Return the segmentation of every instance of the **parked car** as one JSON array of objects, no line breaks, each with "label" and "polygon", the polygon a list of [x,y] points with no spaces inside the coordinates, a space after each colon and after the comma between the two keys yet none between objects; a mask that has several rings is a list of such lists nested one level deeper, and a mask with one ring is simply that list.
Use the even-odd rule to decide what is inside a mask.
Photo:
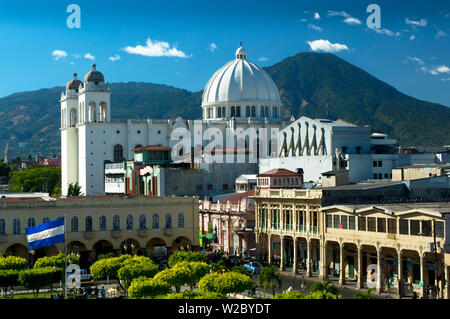
[{"label": "parked car", "polygon": [[249,270],[254,274],[259,274],[262,267],[261,266],[258,262],[250,262],[246,264],[244,264],[244,268]]},{"label": "parked car", "polygon": [[[85,269],[80,269],[79,276],[80,274],[80,281],[83,282],[87,281],[91,281],[93,280],[93,276]],[[67,277],[71,275],[72,274],[68,272],[67,275]]]}]

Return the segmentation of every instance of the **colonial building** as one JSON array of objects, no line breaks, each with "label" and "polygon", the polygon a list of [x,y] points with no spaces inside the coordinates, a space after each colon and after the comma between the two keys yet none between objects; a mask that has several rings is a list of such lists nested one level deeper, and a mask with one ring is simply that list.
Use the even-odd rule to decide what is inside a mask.
[{"label": "colonial building", "polygon": [[205,87],[202,100],[202,120],[191,120],[175,119],[117,120],[111,119],[110,87],[102,73],[93,65],[91,70],[84,76],[84,82],[80,81],[74,73],[74,79],[67,83],[65,91],[61,95],[61,143],[62,165],[62,193],[66,196],[69,185],[77,183],[81,186],[81,192],[86,195],[101,195],[105,194],[104,181],[104,161],[110,161],[115,163],[133,159],[133,149],[149,145],[161,145],[172,148],[173,160],[194,150],[197,159],[202,159],[203,149],[246,147],[254,149],[254,160],[244,163],[220,163],[216,161],[200,163],[207,172],[217,171],[223,173],[224,184],[232,185],[238,176],[245,173],[257,173],[257,158],[272,152],[272,135],[277,136],[279,130],[289,124],[281,120],[281,102],[278,89],[270,77],[263,69],[248,61],[246,51],[241,47],[236,50],[234,59],[215,72]]},{"label": "colonial building", "polygon": [[66,238],[69,252],[80,253],[82,266],[86,267],[95,260],[99,254],[110,252],[117,254],[128,253],[167,258],[167,254],[178,249],[198,249],[199,244],[198,237],[199,230],[198,197],[149,197],[121,198],[117,196],[85,197],[78,197],[56,200],[42,196],[34,199],[19,197],[0,198],[0,254],[7,255],[15,255],[30,259],[55,254],[59,251],[64,251],[64,244],[58,244],[54,246],[40,249],[35,252],[28,251],[24,229],[60,217],[66,217]]},{"label": "colonial building", "polygon": [[206,199],[200,202],[200,207],[199,211],[200,219],[200,234],[201,246],[204,248],[215,247],[229,254],[248,254],[256,248],[254,231],[255,223],[255,209],[253,197],[254,191],[252,190],[247,192],[237,194],[221,200],[216,203],[213,203]]},{"label": "colonial building", "polygon": [[[443,266],[443,250],[438,248],[436,257],[430,247],[434,233],[438,243],[443,247],[446,237],[442,203],[409,203],[395,204],[392,191],[389,187],[381,187],[370,197],[364,197],[368,189],[363,185],[348,185],[353,188],[348,198],[342,198],[342,187],[306,189],[299,188],[255,189],[256,224],[255,229],[259,257],[271,263],[279,259],[281,270],[291,266],[295,273],[301,269],[306,270],[306,276],[319,276],[324,280],[335,277],[342,286],[352,280],[358,287],[374,287],[378,291],[394,289],[403,295],[410,293],[409,287],[423,295],[427,286],[437,286],[437,280],[445,273],[447,280],[449,274],[447,265]],[[390,196],[393,203],[368,204],[374,199],[384,197],[383,193]],[[360,203],[356,204],[350,198],[360,197]],[[442,290],[448,296],[448,284]]]}]

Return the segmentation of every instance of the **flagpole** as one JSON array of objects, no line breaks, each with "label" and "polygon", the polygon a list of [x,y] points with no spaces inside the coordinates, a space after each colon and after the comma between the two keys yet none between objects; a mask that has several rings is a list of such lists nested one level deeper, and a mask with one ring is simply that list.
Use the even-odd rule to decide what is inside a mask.
[{"label": "flagpole", "polygon": [[64,299],[67,299],[67,287],[66,283],[67,269],[67,245],[66,232],[66,228],[67,212],[65,212],[64,219],[64,233],[65,251],[65,264],[63,280],[64,280]]}]

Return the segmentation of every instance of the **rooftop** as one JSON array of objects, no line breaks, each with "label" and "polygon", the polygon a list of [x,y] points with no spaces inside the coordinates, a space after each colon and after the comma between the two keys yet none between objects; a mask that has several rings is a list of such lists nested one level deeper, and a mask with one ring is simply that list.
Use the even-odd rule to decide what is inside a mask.
[{"label": "rooftop", "polygon": [[301,177],[301,174],[289,170],[283,169],[274,169],[258,175],[256,176],[259,177],[265,177],[282,176],[292,176]]},{"label": "rooftop", "polygon": [[148,146],[142,147],[134,149],[133,148],[133,152],[148,151],[170,151],[173,149],[170,147],[168,147],[160,145],[150,145]]}]

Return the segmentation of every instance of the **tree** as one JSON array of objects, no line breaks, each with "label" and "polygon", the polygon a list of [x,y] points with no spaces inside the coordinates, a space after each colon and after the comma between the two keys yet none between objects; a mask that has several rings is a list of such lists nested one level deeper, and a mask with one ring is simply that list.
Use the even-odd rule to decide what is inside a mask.
[{"label": "tree", "polygon": [[194,262],[206,262],[206,258],[203,254],[198,252],[181,251],[177,251],[171,255],[168,261],[168,264],[171,269],[174,266],[178,263],[183,261]]},{"label": "tree", "polygon": [[150,258],[141,256],[134,256],[124,260],[122,267],[118,269],[117,274],[119,279],[125,281],[125,289],[127,289],[130,282],[134,279],[141,277],[152,278],[157,274],[158,270],[158,265],[153,262]]},{"label": "tree", "polygon": [[212,263],[210,266],[212,271],[214,272],[218,272],[223,273],[227,268],[224,260],[221,260],[216,263]]},{"label": "tree", "polygon": [[22,270],[26,269],[28,264],[26,259],[22,258],[23,257],[12,256],[8,256],[6,257],[0,256],[0,270]]},{"label": "tree", "polygon": [[105,279],[108,277],[111,279],[116,279],[120,287],[124,289],[120,282],[118,274],[118,270],[123,267],[123,262],[132,256],[127,255],[123,255],[119,257],[109,258],[105,258],[97,261],[92,265],[90,267],[90,272],[94,279],[97,280]]},{"label": "tree", "polygon": [[69,184],[67,196],[80,196],[82,195],[81,190],[81,186],[79,186],[77,182],[74,184]]},{"label": "tree", "polygon": [[54,269],[49,267],[44,268],[31,269],[20,271],[18,278],[20,282],[24,287],[28,289],[33,290],[34,298],[37,298],[40,289],[46,286],[52,285],[54,277]]},{"label": "tree", "polygon": [[333,283],[329,280],[328,280],[324,282],[317,282],[312,285],[310,289],[310,292],[313,293],[317,291],[321,291],[325,293],[330,293],[334,295],[337,295],[338,293],[338,288],[330,283]]},{"label": "tree", "polygon": [[354,299],[377,299],[379,298],[375,295],[372,295],[373,288],[369,288],[366,292],[362,293],[363,292],[358,292],[354,294]]},{"label": "tree", "polygon": [[267,292],[270,287],[272,287],[272,294],[275,295],[275,287],[278,283],[278,287],[281,288],[282,282],[281,276],[278,267],[274,266],[269,266],[271,267],[266,267],[262,269],[259,275],[259,281],[260,285],[263,285],[265,291]]},{"label": "tree", "polygon": [[273,299],[305,299],[305,296],[302,294],[298,292],[294,291],[286,291],[282,293],[277,293],[276,295],[271,298]]},{"label": "tree", "polygon": [[250,277],[252,277],[252,272],[244,267],[245,266],[239,265],[241,266],[235,266],[230,270],[233,272],[241,273],[242,274],[246,275]]},{"label": "tree", "polygon": [[343,297],[340,295],[336,295],[329,292],[317,290],[318,291],[312,292],[309,293],[311,294],[306,295],[304,299],[326,299],[330,300],[335,299],[340,299]]},{"label": "tree", "polygon": [[159,295],[167,295],[170,291],[170,284],[164,281],[155,278],[151,278],[139,277],[141,278],[134,279],[131,283],[130,287],[128,289],[128,294],[133,298],[142,298],[148,297],[153,298]]},{"label": "tree", "polygon": [[198,286],[200,291],[205,292],[215,292],[221,294],[226,295],[230,293],[237,293],[252,289],[254,285],[253,280],[249,277],[245,275],[239,273],[233,272],[222,273],[224,274],[214,273],[208,274],[202,278],[199,282]]},{"label": "tree", "polygon": [[[65,267],[66,260],[65,259],[65,255],[64,253],[60,251],[57,255],[53,256],[48,256],[37,259],[34,265],[34,268],[38,268],[55,267],[62,269],[66,268]],[[72,254],[67,255],[67,263],[70,264],[75,264],[79,265],[80,264],[78,256],[72,253]]]},{"label": "tree", "polygon": [[227,299],[226,295],[218,294],[220,293],[210,292],[201,292],[192,290],[188,290],[181,293],[169,294],[164,297],[164,299]]},{"label": "tree", "polygon": [[6,270],[0,270],[0,287],[3,289],[5,297],[8,289],[18,284],[18,277],[20,270],[15,270],[10,269]]},{"label": "tree", "polygon": [[8,182],[9,172],[10,174],[11,168],[9,166],[1,161],[0,162],[0,176],[5,176],[6,178],[6,182]]},{"label": "tree", "polygon": [[10,182],[9,180],[11,186],[9,192],[50,192],[55,189],[56,186],[61,187],[61,167],[37,167],[23,171],[14,171],[10,172]]}]

